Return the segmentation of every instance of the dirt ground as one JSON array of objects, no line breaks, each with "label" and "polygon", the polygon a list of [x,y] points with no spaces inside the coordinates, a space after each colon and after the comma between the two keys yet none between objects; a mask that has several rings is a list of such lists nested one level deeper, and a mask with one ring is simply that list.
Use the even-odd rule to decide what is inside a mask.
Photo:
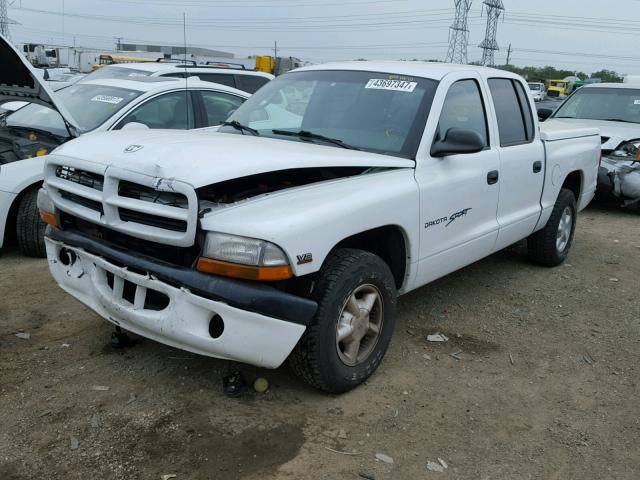
[{"label": "dirt ground", "polygon": [[[384,363],[366,385],[346,395],[331,396],[314,391],[297,380],[286,367],[273,371],[241,367],[248,380],[266,376],[272,387],[263,396],[250,390],[237,400],[222,394],[222,378],[232,367],[227,362],[197,356],[143,339],[127,350],[114,350],[109,344],[111,326],[63,292],[51,280],[44,260],[25,259],[12,250],[0,257],[0,479],[159,479],[163,478],[190,479],[488,479],[640,479],[640,294],[640,215],[596,205],[582,213],[572,252],[566,265],[551,270],[529,264],[520,246],[513,247],[405,296],[400,301],[397,329]],[[425,335],[441,331],[451,338],[447,344],[428,344]],[[441,458],[449,466],[443,473],[427,470],[427,464]],[[375,459],[378,452],[393,457],[392,465]],[[15,336],[19,331],[31,334],[29,340]]]}]

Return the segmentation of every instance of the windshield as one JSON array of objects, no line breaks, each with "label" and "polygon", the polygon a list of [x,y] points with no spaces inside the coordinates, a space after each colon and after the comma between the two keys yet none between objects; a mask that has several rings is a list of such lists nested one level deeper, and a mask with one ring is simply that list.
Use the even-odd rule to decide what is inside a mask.
[{"label": "windshield", "polygon": [[[438,83],[433,80],[382,73],[351,71],[307,71],[285,74],[268,83],[241,106],[229,119],[235,126],[230,125],[220,128],[221,132],[237,134],[254,134],[290,141],[302,141],[331,146],[352,148],[407,158],[414,158]],[[238,128],[238,124],[249,127],[253,132]]]},{"label": "windshield", "polygon": [[[75,85],[62,89],[57,92],[58,99],[69,111],[78,124],[82,133],[95,129],[134,99],[141,95],[140,91],[108,86],[80,84]],[[62,118],[57,112],[47,107],[36,104],[30,104],[6,117],[6,124],[10,127],[18,127],[35,129],[50,132],[56,135],[66,137],[68,133]]]},{"label": "windshield", "polygon": [[550,82],[550,84],[548,84],[552,87],[563,88],[568,84],[565,82]]},{"label": "windshield", "polygon": [[147,77],[151,75],[152,71],[141,70],[132,68],[128,68],[112,66],[108,66],[97,70],[85,76],[82,81],[101,79],[135,79],[141,77]]},{"label": "windshield", "polygon": [[559,118],[593,119],[600,120],[612,120],[635,123],[640,123],[640,89],[612,88],[583,88],[577,91],[559,108],[554,117]]},{"label": "windshield", "polygon": [[541,90],[541,84],[535,83],[531,84],[528,84],[530,89],[533,90],[537,91]]}]

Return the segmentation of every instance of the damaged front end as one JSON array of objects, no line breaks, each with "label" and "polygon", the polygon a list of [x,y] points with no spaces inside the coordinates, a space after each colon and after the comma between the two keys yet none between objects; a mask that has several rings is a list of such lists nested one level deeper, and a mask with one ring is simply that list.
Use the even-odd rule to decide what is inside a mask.
[{"label": "damaged front end", "polygon": [[604,152],[598,174],[598,189],[603,192],[611,194],[620,199],[625,207],[632,206],[640,206],[640,140],[635,140],[623,144],[617,149],[611,152]]},{"label": "damaged front end", "polygon": [[266,172],[224,181],[200,188],[197,192],[200,202],[201,212],[206,213],[207,209],[213,209],[217,206],[236,203],[256,197],[296,187],[300,187],[311,184],[359,175],[372,170],[370,167],[337,167],[298,168]]}]

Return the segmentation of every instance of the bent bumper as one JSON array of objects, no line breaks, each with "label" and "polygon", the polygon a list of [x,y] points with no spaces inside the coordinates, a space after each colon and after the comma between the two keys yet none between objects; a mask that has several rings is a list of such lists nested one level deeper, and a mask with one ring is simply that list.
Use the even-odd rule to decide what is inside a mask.
[{"label": "bent bumper", "polygon": [[[241,309],[222,301],[209,299],[195,294],[185,288],[170,285],[151,274],[141,274],[113,264],[102,257],[52,238],[55,234],[49,231],[45,240],[50,271],[57,282],[64,290],[91,308],[107,320],[132,332],[168,345],[203,355],[232,360],[268,368],[277,368],[287,357],[305,331],[304,325]],[[210,323],[217,314],[223,321],[223,332],[210,333]],[[147,304],[147,298],[151,293],[166,299],[161,308]],[[68,260],[63,263],[60,253],[63,248],[72,253],[62,257]]]}]

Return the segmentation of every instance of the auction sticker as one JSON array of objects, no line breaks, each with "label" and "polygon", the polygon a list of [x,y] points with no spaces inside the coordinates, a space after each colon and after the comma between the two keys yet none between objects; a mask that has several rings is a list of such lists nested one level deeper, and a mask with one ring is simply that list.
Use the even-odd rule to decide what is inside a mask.
[{"label": "auction sticker", "polygon": [[108,103],[116,105],[123,101],[123,98],[114,96],[102,95],[95,95],[91,100],[91,101],[98,102]]},{"label": "auction sticker", "polygon": [[370,79],[364,88],[369,89],[376,89],[396,91],[407,92],[413,92],[417,86],[417,82],[412,82],[400,80],[376,79]]}]

